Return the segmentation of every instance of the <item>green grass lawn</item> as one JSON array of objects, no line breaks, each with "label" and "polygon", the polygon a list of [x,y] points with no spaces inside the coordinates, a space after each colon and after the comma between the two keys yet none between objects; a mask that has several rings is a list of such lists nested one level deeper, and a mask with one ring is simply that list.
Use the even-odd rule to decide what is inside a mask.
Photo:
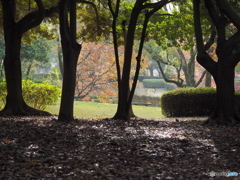
[{"label": "green grass lawn", "polygon": [[[77,118],[87,119],[90,118],[109,118],[113,117],[116,112],[117,106],[117,104],[97,103],[89,102],[75,101],[74,104],[74,116]],[[159,119],[164,117],[161,112],[161,108],[159,107],[138,106],[137,106],[133,105],[133,110],[136,116],[144,118],[155,118]],[[58,114],[59,112],[59,104],[55,104],[57,105],[52,105],[48,106],[47,111],[53,114]]]}]

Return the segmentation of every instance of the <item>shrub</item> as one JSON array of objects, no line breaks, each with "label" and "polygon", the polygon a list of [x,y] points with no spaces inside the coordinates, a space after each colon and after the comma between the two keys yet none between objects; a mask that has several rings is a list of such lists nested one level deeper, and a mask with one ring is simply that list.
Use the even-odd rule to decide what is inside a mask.
[{"label": "shrub", "polygon": [[143,82],[144,87],[147,88],[165,88],[165,84],[166,84],[164,80],[162,79],[144,79]]},{"label": "shrub", "polygon": [[175,88],[174,84],[172,83],[166,83],[165,85],[165,89],[169,91],[172,90],[176,89]]},{"label": "shrub", "polygon": [[167,93],[163,94],[161,98],[161,102],[162,112],[164,116],[170,117],[197,116],[205,116],[210,115],[213,111],[215,102],[216,90],[217,89],[204,87],[202,88],[183,88],[167,92]]},{"label": "shrub", "polygon": [[133,98],[133,102],[146,103],[151,103],[151,106],[158,107],[160,106],[160,97],[154,97],[146,96],[142,96],[134,95]]},{"label": "shrub", "polygon": [[[43,110],[46,109],[47,105],[54,104],[58,100],[60,93],[60,88],[58,88],[58,87],[46,82],[40,83],[35,83],[30,80],[22,80],[23,96],[26,103],[32,107]],[[5,81],[1,83],[0,84],[0,100],[2,103],[3,106],[6,102],[6,97],[7,93],[6,88],[6,83]]]},{"label": "shrub", "polygon": [[[159,77],[155,76],[147,76],[139,75],[138,77],[138,81],[141,82],[145,79],[159,79]],[[133,75],[132,80],[134,80],[134,76]]]}]

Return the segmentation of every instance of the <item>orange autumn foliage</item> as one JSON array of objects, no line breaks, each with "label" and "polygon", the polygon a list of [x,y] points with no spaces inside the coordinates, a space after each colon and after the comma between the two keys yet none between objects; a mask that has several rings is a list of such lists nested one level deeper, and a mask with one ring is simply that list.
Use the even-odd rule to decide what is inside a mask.
[{"label": "orange autumn foliage", "polygon": [[[95,43],[89,42],[84,44],[78,61],[77,68],[75,96],[79,99],[84,98],[88,96],[97,96],[100,102],[111,103],[114,101],[111,97],[117,97],[117,77],[115,59],[113,45],[107,43],[101,42],[97,44]],[[119,56],[122,67],[123,61],[124,46],[119,46]],[[134,53],[133,58],[132,72],[130,76],[134,76],[134,72],[136,61],[133,59],[137,56]],[[146,68],[148,65],[148,63],[143,63],[143,68]]]}]

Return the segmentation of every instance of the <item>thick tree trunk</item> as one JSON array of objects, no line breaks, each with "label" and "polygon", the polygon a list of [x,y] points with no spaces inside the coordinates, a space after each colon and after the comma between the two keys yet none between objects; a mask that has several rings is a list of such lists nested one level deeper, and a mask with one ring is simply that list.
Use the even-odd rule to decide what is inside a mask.
[{"label": "thick tree trunk", "polygon": [[124,61],[122,77],[121,87],[118,88],[122,88],[120,90],[119,101],[117,113],[115,114],[114,119],[123,119],[128,120],[130,117],[130,113],[129,115],[130,110],[130,106],[128,103],[130,85],[129,84],[130,75],[132,56],[133,49],[134,37],[135,31],[138,17],[139,13],[138,11],[139,11],[135,6],[132,11],[132,12],[129,24],[128,29],[125,46],[124,53]]},{"label": "thick tree trunk", "polygon": [[231,125],[235,124],[240,121],[240,117],[238,111],[235,97],[234,82],[234,69],[219,66],[218,69],[218,78],[216,82],[217,87],[217,91],[216,104],[215,109],[213,113],[205,123],[206,124],[210,124],[210,125],[214,124],[227,125]]},{"label": "thick tree trunk", "polygon": [[21,68],[20,55],[21,43],[22,35],[29,30],[37,26],[41,23],[43,19],[45,14],[43,5],[40,0],[35,0],[38,7],[37,13],[30,13],[28,14],[16,23],[16,0],[10,0],[6,1],[2,0],[1,1],[3,16],[3,23],[5,43],[5,53],[4,66],[6,77],[7,89],[7,93],[6,104],[4,108],[0,113],[0,116],[25,115],[51,115],[50,113],[32,108],[27,105],[24,100],[22,94],[22,77]]},{"label": "thick tree trunk", "polygon": [[70,6],[70,24],[68,21],[68,15],[67,10],[68,0],[61,0],[60,3],[60,10],[59,14],[60,22],[60,26],[61,42],[63,53],[63,57],[64,71],[63,79],[62,94],[59,115],[58,120],[68,122],[72,121],[74,118],[73,114],[74,104],[74,98],[76,82],[76,70],[78,58],[80,53],[81,47],[76,41],[76,2],[75,0],[71,0],[69,4]]},{"label": "thick tree trunk", "polygon": [[[128,114],[128,116],[130,117],[126,118],[126,115],[123,115],[123,111],[124,107],[126,107],[126,105],[124,106],[122,103],[122,101],[120,101],[121,95],[118,96],[119,99],[117,111],[114,116],[113,119],[123,119],[128,120],[126,119],[132,118],[136,117],[136,116],[133,111],[132,106],[131,104],[130,108]],[[130,89],[128,93],[130,94]]]},{"label": "thick tree trunk", "polygon": [[42,111],[29,107],[25,102],[22,95],[22,80],[21,65],[20,58],[21,40],[21,36],[16,29],[14,29],[10,32],[6,32],[5,34],[5,38],[6,42],[5,45],[6,51],[6,55],[4,61],[4,65],[6,77],[7,88],[7,92],[8,92],[6,100],[6,104],[4,108],[0,113],[1,116],[20,115],[51,115],[50,113],[43,111]]},{"label": "thick tree trunk", "polygon": [[67,42],[66,44],[63,40],[62,42],[64,58],[64,73],[63,80],[62,93],[60,109],[59,114],[59,120],[68,122],[73,120],[74,119],[73,112],[74,97],[76,81],[76,72],[77,62],[80,51],[80,45],[76,44],[75,43],[75,47],[66,47]]}]

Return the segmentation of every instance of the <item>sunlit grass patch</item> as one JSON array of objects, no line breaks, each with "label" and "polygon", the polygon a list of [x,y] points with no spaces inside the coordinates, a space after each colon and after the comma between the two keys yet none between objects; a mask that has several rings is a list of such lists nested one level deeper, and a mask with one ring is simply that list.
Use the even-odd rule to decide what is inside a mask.
[{"label": "sunlit grass patch", "polygon": [[[74,116],[77,118],[87,119],[91,118],[95,119],[108,118],[112,118],[116,112],[117,108],[117,104],[100,103],[88,102],[79,101],[75,101],[74,104]],[[136,116],[143,118],[155,118],[159,119],[164,117],[161,112],[161,108],[159,107],[158,107],[138,106],[134,105],[133,110]],[[47,109],[46,110],[53,114],[58,114],[60,105],[59,104],[59,103],[55,105],[49,105]]]}]

